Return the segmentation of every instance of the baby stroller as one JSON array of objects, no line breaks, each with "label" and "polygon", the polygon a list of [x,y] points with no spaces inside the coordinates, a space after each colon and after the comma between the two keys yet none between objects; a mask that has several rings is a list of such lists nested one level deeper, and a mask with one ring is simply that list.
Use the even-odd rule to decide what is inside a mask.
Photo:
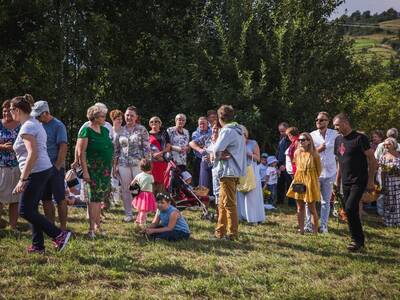
[{"label": "baby stroller", "polygon": [[208,207],[210,200],[210,196],[198,196],[194,191],[192,186],[186,182],[182,175],[181,171],[176,165],[174,161],[171,158],[167,159],[168,165],[165,175],[164,180],[164,184],[169,194],[174,201],[174,205],[178,210],[182,211],[188,208],[200,208],[202,214],[201,219],[212,220],[214,216],[208,211]]}]

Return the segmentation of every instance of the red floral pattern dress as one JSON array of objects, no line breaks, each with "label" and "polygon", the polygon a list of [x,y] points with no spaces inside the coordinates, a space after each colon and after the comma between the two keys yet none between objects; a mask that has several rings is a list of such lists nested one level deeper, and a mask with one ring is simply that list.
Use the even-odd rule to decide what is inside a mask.
[{"label": "red floral pattern dress", "polygon": [[77,138],[88,138],[88,143],[86,151],[86,156],[88,169],[91,181],[87,186],[87,194],[89,202],[102,202],[108,200],[111,189],[111,172],[113,153],[113,145],[109,135],[109,130],[102,126],[100,134],[89,127],[87,127],[82,129]]}]

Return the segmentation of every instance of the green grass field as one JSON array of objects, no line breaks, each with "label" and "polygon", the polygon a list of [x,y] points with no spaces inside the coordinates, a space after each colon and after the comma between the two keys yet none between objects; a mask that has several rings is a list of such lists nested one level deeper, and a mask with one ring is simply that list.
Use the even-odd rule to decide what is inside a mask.
[{"label": "green grass field", "polygon": [[87,231],[86,213],[81,209],[72,209],[70,226],[76,235],[64,253],[55,253],[47,239],[48,250],[45,256],[29,255],[24,250],[31,240],[27,225],[22,223],[23,233],[21,239],[17,239],[7,230],[0,230],[0,299],[229,299],[233,298],[258,299],[400,299],[400,229],[385,229],[378,218],[372,214],[363,219],[367,240],[367,249],[360,254],[347,253],[348,233],[344,223],[337,226],[332,219],[330,234],[324,236],[296,235],[296,217],[293,209],[283,208],[269,214],[267,223],[256,227],[240,224],[240,241],[234,242],[209,240],[215,225],[208,221],[200,221],[199,212],[184,211],[190,223],[193,236],[189,241],[176,243],[161,242],[157,243],[147,242],[142,236],[133,234],[133,224],[122,224],[122,208],[110,211],[104,225],[109,235],[93,241],[84,238]]},{"label": "green grass field", "polygon": [[365,59],[368,61],[375,57],[382,61],[385,65],[389,62],[390,58],[394,56],[397,53],[391,48],[382,44],[382,41],[385,36],[383,35],[372,35],[370,36],[366,36],[354,37],[354,43],[353,47],[355,56],[355,58],[359,60],[361,59]]},{"label": "green grass field", "polygon": [[354,50],[355,59],[359,60],[364,59],[368,61],[374,58],[381,60],[383,64],[389,63],[391,57],[396,56],[396,51],[388,45],[384,43],[384,40],[395,39],[399,40],[399,36],[395,34],[396,30],[400,30],[400,19],[395,19],[397,20],[393,20],[379,23],[380,28],[384,30],[390,30],[390,32],[382,31],[382,33],[377,33],[369,35],[361,36],[349,36],[348,38],[354,40],[353,48]]}]

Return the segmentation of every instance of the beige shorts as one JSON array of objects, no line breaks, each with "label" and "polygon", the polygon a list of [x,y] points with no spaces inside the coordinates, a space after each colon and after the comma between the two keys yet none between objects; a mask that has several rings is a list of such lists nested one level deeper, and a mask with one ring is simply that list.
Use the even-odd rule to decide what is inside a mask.
[{"label": "beige shorts", "polygon": [[20,176],[20,171],[18,166],[14,167],[0,167],[0,203],[4,204],[13,203],[18,203],[19,201],[20,196],[19,194],[13,195],[12,193],[19,180]]}]

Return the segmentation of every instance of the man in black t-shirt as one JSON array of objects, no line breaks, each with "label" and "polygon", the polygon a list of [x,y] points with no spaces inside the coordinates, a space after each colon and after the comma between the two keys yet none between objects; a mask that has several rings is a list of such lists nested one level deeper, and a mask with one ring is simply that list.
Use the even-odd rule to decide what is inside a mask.
[{"label": "man in black t-shirt", "polygon": [[338,169],[336,181],[336,186],[340,188],[340,183],[342,184],[345,206],[344,208],[347,215],[349,228],[351,235],[352,241],[348,246],[348,251],[359,251],[364,245],[364,236],[361,222],[359,214],[359,204],[364,191],[374,191],[374,176],[376,171],[377,165],[375,158],[368,139],[365,135],[354,131],[351,127],[349,119],[346,114],[339,114],[334,119],[333,123],[335,128],[340,134],[335,141],[335,153],[338,163]]}]

